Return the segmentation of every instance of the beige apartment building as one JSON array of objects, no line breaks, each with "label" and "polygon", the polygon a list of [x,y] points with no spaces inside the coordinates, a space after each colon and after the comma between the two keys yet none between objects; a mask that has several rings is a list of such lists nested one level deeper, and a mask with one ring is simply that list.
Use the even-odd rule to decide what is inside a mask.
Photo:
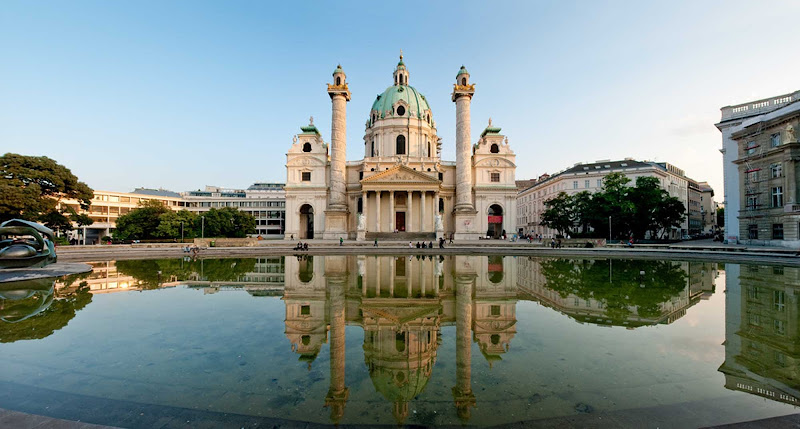
[{"label": "beige apartment building", "polygon": [[[678,198],[689,211],[690,202],[689,195],[689,179],[683,170],[671,164],[662,162],[637,161],[630,158],[618,161],[602,160],[587,164],[577,163],[572,167],[550,176],[546,174],[541,176],[533,185],[517,194],[517,233],[524,234],[540,235],[545,238],[555,237],[556,231],[540,225],[542,213],[546,210],[544,202],[563,192],[572,195],[585,191],[593,193],[602,190],[604,177],[611,173],[620,173],[631,179],[629,186],[635,186],[636,177],[657,177],[662,188],[668,192],[670,196]],[[689,216],[681,227],[670,231],[669,238],[678,239],[689,233]],[[691,207],[695,208],[698,225],[701,217],[700,204],[700,193],[694,193],[691,200],[697,203]]]}]

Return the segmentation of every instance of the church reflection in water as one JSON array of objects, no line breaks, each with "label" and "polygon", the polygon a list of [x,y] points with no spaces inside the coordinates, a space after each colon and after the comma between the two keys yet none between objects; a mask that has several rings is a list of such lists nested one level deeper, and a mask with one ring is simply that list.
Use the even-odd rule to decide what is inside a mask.
[{"label": "church reflection in water", "polygon": [[330,343],[330,387],[324,403],[330,409],[332,422],[337,423],[344,415],[349,392],[345,382],[345,325],[360,326],[364,331],[364,360],[376,391],[393,404],[393,415],[400,424],[408,417],[410,402],[424,391],[436,361],[442,326],[456,326],[456,383],[451,388],[453,404],[460,419],[466,423],[477,400],[471,384],[472,342],[476,342],[483,357],[491,366],[507,352],[516,333],[516,305],[518,300],[533,300],[555,309],[580,322],[625,326],[631,329],[639,326],[673,322],[683,315],[690,306],[714,292],[715,264],[705,263],[646,261],[547,260],[496,256],[456,256],[307,256],[285,259],[285,332],[295,353],[310,367],[326,342]]}]

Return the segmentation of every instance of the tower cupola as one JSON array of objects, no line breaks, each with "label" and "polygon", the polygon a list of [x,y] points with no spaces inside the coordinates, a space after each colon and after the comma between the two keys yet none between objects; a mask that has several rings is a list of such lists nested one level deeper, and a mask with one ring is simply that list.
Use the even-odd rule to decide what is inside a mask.
[{"label": "tower cupola", "polygon": [[470,75],[466,69],[465,66],[462,65],[457,74],[456,79],[456,85],[465,86],[469,85],[469,81]]},{"label": "tower cupola", "polygon": [[346,85],[346,75],[343,70],[341,66],[342,65],[337,65],[337,67],[334,71],[332,75],[333,75],[333,86],[341,87]]},{"label": "tower cupola", "polygon": [[401,85],[409,85],[409,73],[403,61],[402,49],[401,51],[400,59],[397,65],[396,69],[393,74],[394,82],[394,86]]}]

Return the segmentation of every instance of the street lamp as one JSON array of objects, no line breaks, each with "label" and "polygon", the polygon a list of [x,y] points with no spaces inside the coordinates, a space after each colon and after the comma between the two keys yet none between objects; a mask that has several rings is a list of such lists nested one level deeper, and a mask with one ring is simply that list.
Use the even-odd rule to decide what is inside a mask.
[{"label": "street lamp", "polygon": [[201,238],[205,239],[204,238],[204,216],[201,216]]},{"label": "street lamp", "polygon": [[181,243],[183,243],[184,239],[184,223],[185,222],[181,221]]},{"label": "street lamp", "polygon": [[609,242],[610,242],[612,238],[611,227],[611,217],[609,214],[609,222],[608,220],[609,226]]}]

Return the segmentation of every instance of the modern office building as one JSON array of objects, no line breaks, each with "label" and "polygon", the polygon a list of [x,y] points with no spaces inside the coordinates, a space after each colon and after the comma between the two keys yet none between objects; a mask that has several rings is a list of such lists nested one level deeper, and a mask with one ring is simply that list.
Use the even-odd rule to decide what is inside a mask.
[{"label": "modern office building", "polygon": [[[724,224],[726,243],[737,243],[741,240],[749,240],[749,223],[745,222],[744,230],[740,224],[740,216],[743,211],[747,211],[744,178],[740,177],[747,168],[740,168],[745,158],[754,158],[771,151],[760,146],[746,149],[746,157],[740,152],[741,140],[753,141],[747,136],[758,134],[764,139],[769,140],[777,128],[775,125],[777,117],[796,111],[800,97],[800,90],[791,93],[721,108],[721,121],[715,125],[722,134],[722,147],[720,151],[723,155],[724,191],[725,220]],[[763,127],[770,124],[771,131],[765,133]],[[741,133],[745,127],[749,127],[748,131]],[[739,138],[733,138],[735,133]],[[768,140],[766,145],[772,144]]]},{"label": "modern office building", "polygon": [[82,244],[98,244],[103,237],[112,235],[118,217],[127,213],[136,208],[145,201],[157,201],[174,211],[187,210],[199,215],[213,208],[231,207],[250,213],[256,220],[256,231],[253,236],[260,235],[264,238],[283,238],[285,214],[285,204],[283,183],[256,183],[245,190],[231,190],[207,185],[205,191],[192,191],[181,193],[160,189],[137,188],[131,193],[96,190],[89,209],[83,212],[76,200],[66,199],[60,201],[61,207],[69,207],[79,213],[85,213],[93,220],[93,224],[78,228],[70,234],[70,238],[74,238]]}]

